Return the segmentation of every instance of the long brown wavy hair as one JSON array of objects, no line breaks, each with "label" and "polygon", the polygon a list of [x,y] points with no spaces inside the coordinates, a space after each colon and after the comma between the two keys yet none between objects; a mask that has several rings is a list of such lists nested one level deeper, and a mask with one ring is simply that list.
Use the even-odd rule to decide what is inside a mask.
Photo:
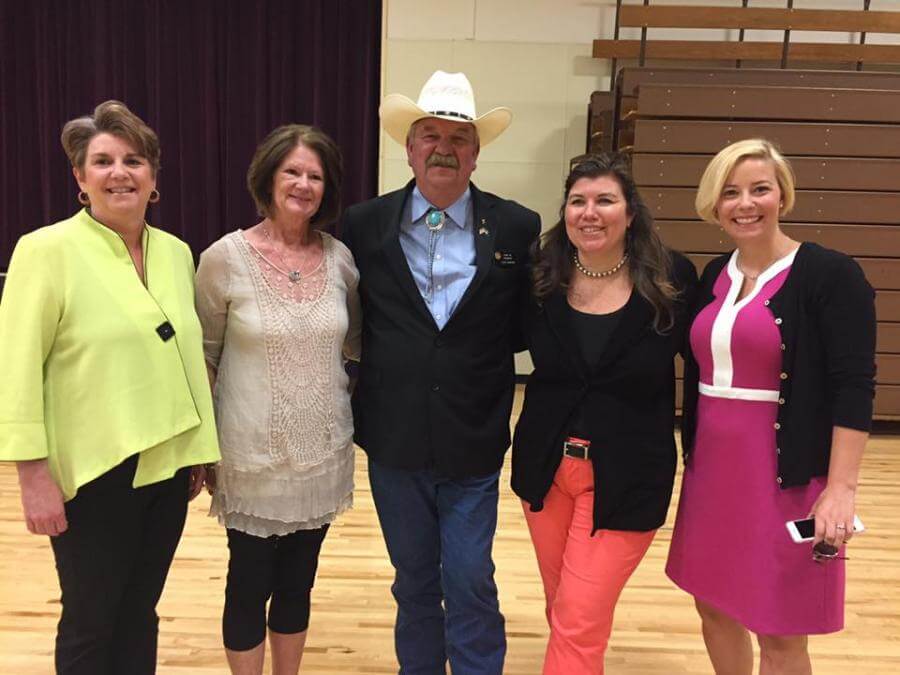
[{"label": "long brown wavy hair", "polygon": [[543,234],[532,248],[533,294],[539,303],[555,292],[569,287],[574,267],[573,256],[575,249],[567,235],[565,221],[565,206],[572,187],[581,178],[612,177],[618,182],[626,201],[627,213],[634,217],[626,233],[626,251],[629,257],[627,263],[630,277],[637,292],[651,304],[655,313],[653,327],[659,334],[669,330],[674,324],[674,303],[679,293],[672,283],[672,254],[663,244],[653,226],[653,217],[640,195],[632,177],[627,157],[620,153],[600,153],[583,156],[573,165],[565,183],[565,191],[558,222]]}]

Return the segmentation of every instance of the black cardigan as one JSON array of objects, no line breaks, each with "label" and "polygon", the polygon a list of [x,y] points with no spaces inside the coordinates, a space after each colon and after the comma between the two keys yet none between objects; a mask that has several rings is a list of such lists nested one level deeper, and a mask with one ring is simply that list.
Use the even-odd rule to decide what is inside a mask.
[{"label": "black cardigan", "polygon": [[532,511],[541,511],[544,499],[562,459],[562,445],[572,415],[583,401],[592,414],[584,416],[590,440],[595,481],[593,529],[648,531],[659,527],[664,521],[671,496],[676,464],[676,448],[674,438],[674,355],[682,349],[690,300],[697,282],[696,270],[687,258],[674,253],[674,283],[681,292],[674,327],[661,336],[652,329],[653,308],[635,289],[598,365],[590,371],[583,362],[573,331],[565,291],[549,296],[540,307],[533,303],[526,315],[526,338],[535,367],[527,383],[524,404],[513,439],[512,486],[515,493],[530,504]]},{"label": "black cardigan", "polygon": [[[797,252],[791,270],[782,286],[771,298],[768,305],[781,334],[783,354],[778,417],[775,432],[778,454],[778,475],[772,478],[783,488],[807,484],[812,477],[826,475],[828,470],[833,426],[869,431],[871,424],[874,394],[876,323],[873,291],[858,264],[845,254],[810,243],[803,243]],[[699,370],[686,341],[682,434],[685,462],[689,462],[695,436]],[[732,254],[726,254],[711,261],[703,271],[691,320],[714,299],[712,287]]]}]

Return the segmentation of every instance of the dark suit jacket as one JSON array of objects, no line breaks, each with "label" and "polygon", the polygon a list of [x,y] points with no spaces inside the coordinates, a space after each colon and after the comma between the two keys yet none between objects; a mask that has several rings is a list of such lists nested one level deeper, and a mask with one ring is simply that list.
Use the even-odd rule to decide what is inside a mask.
[{"label": "dark suit jacket", "polygon": [[359,378],[353,397],[355,440],[373,460],[390,467],[415,470],[430,468],[449,478],[480,476],[499,470],[509,439],[509,423],[514,387],[513,351],[522,348],[518,330],[520,301],[529,288],[529,247],[540,232],[539,215],[512,201],[472,188],[477,269],[473,280],[443,330],[438,329],[414,281],[399,241],[400,221],[414,184],[410,182],[405,188],[349,208],[344,215],[341,233],[360,270],[359,288],[363,314],[362,349]]},{"label": "dark suit jacket", "polygon": [[573,330],[565,292],[561,291],[547,298],[541,307],[534,305],[527,317],[527,341],[535,367],[526,387],[524,406],[517,425],[513,445],[512,488],[535,511],[543,509],[543,501],[562,459],[562,445],[571,417],[579,405],[585,404],[586,436],[592,441],[591,456],[594,472],[594,528],[645,531],[659,527],[664,522],[673,487],[676,462],[674,431],[675,354],[683,350],[688,309],[697,281],[696,269],[686,258],[675,253],[673,283],[683,292],[676,304],[676,325],[663,335],[652,328],[653,307],[635,290],[632,294],[598,364],[591,370],[584,364]]}]

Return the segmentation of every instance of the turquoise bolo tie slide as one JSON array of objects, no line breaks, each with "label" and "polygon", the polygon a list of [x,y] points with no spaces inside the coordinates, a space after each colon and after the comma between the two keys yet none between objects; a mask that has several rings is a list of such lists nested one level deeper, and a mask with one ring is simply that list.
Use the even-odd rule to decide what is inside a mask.
[{"label": "turquoise bolo tie slide", "polygon": [[426,216],[425,221],[429,230],[434,231],[438,231],[443,227],[446,217],[444,211],[432,210]]}]

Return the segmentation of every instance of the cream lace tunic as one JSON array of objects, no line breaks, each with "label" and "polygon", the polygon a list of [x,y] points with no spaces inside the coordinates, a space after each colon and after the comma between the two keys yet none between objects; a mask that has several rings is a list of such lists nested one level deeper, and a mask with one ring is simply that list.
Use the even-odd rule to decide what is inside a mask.
[{"label": "cream lace tunic", "polygon": [[203,326],[205,359],[216,374],[214,398],[222,460],[216,471],[217,484],[210,511],[224,526],[262,537],[321,527],[351,506],[353,482],[353,427],[344,357],[359,358],[360,315],[357,289],[358,275],[351,253],[341,242],[322,232],[324,255],[320,266],[295,285],[258,252],[239,229],[214,243],[202,254],[197,273],[197,311]]}]

